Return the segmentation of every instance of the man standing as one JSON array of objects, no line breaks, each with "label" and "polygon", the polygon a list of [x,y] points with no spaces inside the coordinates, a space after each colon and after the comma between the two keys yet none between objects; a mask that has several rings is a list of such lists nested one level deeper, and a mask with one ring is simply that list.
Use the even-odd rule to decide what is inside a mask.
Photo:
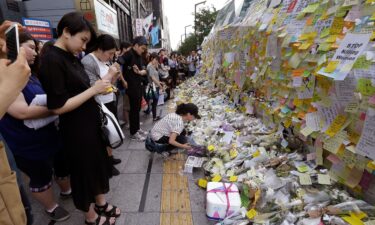
[{"label": "man standing", "polygon": [[133,42],[133,46],[131,50],[127,52],[122,56],[124,64],[123,65],[123,74],[126,81],[128,85],[127,94],[129,98],[130,108],[129,116],[130,128],[130,134],[132,139],[140,141],[144,141],[146,133],[140,129],[140,115],[142,96],[142,76],[146,76],[147,72],[141,55],[147,50],[147,42],[145,38],[140,36],[134,38]]},{"label": "man standing", "polygon": [[188,76],[191,77],[195,75],[196,71],[196,68],[197,64],[196,66],[198,59],[196,53],[196,52],[194,49],[192,52],[191,50],[191,54],[187,57],[187,62],[189,69]]}]

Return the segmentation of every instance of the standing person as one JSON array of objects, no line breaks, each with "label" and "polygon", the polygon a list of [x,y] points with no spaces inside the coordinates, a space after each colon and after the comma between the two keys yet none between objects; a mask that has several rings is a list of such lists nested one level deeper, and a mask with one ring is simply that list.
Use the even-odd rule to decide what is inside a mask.
[{"label": "standing person", "polygon": [[[130,125],[129,124],[129,115],[130,107],[129,98],[127,94],[126,93],[127,88],[128,90],[128,85],[124,78],[123,74],[121,73],[118,85],[118,87],[120,91],[119,93],[120,93],[123,99],[123,110],[122,108],[123,113],[123,117],[126,129],[129,129]],[[123,59],[122,56],[127,52],[131,50],[132,46],[133,45],[129,42],[121,42],[120,47],[120,53],[118,54],[117,61]],[[121,71],[123,71],[122,64],[124,63],[120,61],[119,62],[121,65]]]},{"label": "standing person", "polygon": [[176,53],[172,53],[169,60],[170,74],[172,81],[172,86],[171,84],[172,89],[176,87],[177,85],[178,68],[177,55]]},{"label": "standing person", "polygon": [[73,12],[64,15],[58,24],[57,29],[58,38],[54,46],[49,49],[41,59],[40,78],[43,87],[47,94],[47,107],[61,117],[59,126],[63,137],[63,142],[67,150],[71,175],[71,183],[73,199],[76,208],[84,212],[85,224],[94,225],[114,224],[116,219],[121,214],[120,209],[107,203],[105,195],[109,190],[109,172],[110,164],[105,143],[102,136],[100,110],[94,96],[105,93],[112,86],[108,80],[98,80],[90,88],[90,80],[77,56],[81,52],[85,50],[88,43],[96,38],[95,32],[90,23],[79,13]]},{"label": "standing person", "polygon": [[[91,86],[95,85],[95,82],[102,79],[110,81],[114,85],[120,74],[120,65],[117,63],[112,64],[114,65],[109,66],[114,58],[117,47],[115,39],[112,36],[105,34],[98,36],[91,53],[86,55],[81,61],[90,80],[90,84]],[[95,100],[99,103],[103,103],[117,118],[117,110],[116,97],[115,93],[110,93],[108,94],[95,96]],[[111,175],[116,176],[121,173],[113,166],[122,162],[120,159],[114,158],[111,147],[107,147],[108,155],[112,164],[111,169]]]},{"label": "standing person", "polygon": [[[68,176],[69,175],[62,148],[61,138],[54,123],[45,124],[42,128],[37,129],[26,126],[25,120],[51,117],[52,113],[46,106],[29,105],[37,95],[40,97],[45,95],[40,83],[34,72],[30,77],[29,81],[26,86],[14,102],[9,107],[7,113],[0,122],[0,130],[8,145],[9,145],[19,169],[29,176],[30,180],[29,185],[32,196],[45,208],[45,211],[51,220],[58,221],[64,221],[71,216],[63,207],[59,206],[53,196],[52,185],[52,176],[54,170],[57,183],[60,187],[61,191],[60,196],[67,197],[71,195],[71,191]],[[26,51],[27,60],[29,65],[33,65],[37,55],[37,44],[31,35],[21,32],[19,35],[19,43]]]},{"label": "standing person", "polygon": [[[20,173],[13,156],[0,132],[0,159],[2,163],[0,170],[0,181],[5,183],[2,193],[5,195],[0,197],[1,201],[6,202],[5,210],[0,211],[0,217],[4,219],[3,222],[9,224],[31,225],[33,222],[33,217],[31,213],[31,206],[24,188]],[[5,59],[6,53],[5,31],[12,25],[12,21],[4,21],[0,26],[0,103],[0,120],[6,112],[8,108],[18,96],[29,80],[30,72],[30,68],[27,61],[25,49],[21,47],[16,61],[11,64],[9,60]],[[5,153],[6,159],[4,156]]]},{"label": "standing person", "polygon": [[142,96],[142,77],[147,75],[147,71],[145,69],[141,69],[144,67],[142,56],[142,53],[147,50],[147,42],[145,38],[140,36],[134,38],[133,42],[133,46],[131,50],[127,52],[122,56],[123,63],[123,73],[124,77],[128,84],[127,94],[129,98],[130,108],[129,118],[130,122],[130,137],[135,140],[144,141],[145,139],[145,132],[140,129],[140,115]]},{"label": "standing person", "polygon": [[159,64],[159,57],[156,53],[152,53],[150,57],[150,61],[147,67],[148,76],[149,82],[149,84],[146,91],[149,101],[151,101],[152,109],[153,121],[156,121],[160,119],[160,116],[157,116],[157,108],[159,96],[160,91],[162,91],[163,87],[162,83],[160,82],[158,70]]},{"label": "standing person", "polygon": [[192,77],[194,76],[196,72],[196,68],[198,59],[196,53],[196,51],[195,50],[191,51],[191,54],[187,57],[188,71],[188,77]]},{"label": "standing person", "polygon": [[195,104],[191,103],[183,104],[178,105],[175,113],[171,113],[165,116],[164,118],[157,122],[151,130],[150,135],[151,140],[155,142],[160,144],[164,144],[168,145],[165,152],[160,152],[164,157],[169,156],[171,151],[175,148],[191,149],[191,146],[187,142],[186,133],[184,129],[184,122],[188,122],[196,119],[200,119],[198,112],[198,108]]}]

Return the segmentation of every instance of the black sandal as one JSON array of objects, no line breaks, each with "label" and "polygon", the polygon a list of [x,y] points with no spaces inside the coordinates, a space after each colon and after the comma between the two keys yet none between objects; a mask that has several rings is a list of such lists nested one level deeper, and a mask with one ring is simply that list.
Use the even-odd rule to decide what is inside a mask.
[{"label": "black sandal", "polygon": [[[100,224],[101,217],[102,219],[102,216],[98,215],[97,220],[96,218],[95,222],[89,222],[86,220],[85,219],[85,224],[88,225],[101,225]],[[110,221],[111,218],[109,217],[105,217],[106,219],[103,224],[101,224],[102,225],[114,225],[116,221],[115,220],[113,224],[111,224]]]},{"label": "black sandal", "polygon": [[95,211],[100,215],[105,215],[107,217],[113,217],[117,218],[121,215],[121,211],[120,214],[116,214],[117,209],[118,207],[112,205],[112,209],[108,211],[106,211],[109,205],[108,202],[105,205],[101,206],[100,206],[96,204],[95,205]]}]

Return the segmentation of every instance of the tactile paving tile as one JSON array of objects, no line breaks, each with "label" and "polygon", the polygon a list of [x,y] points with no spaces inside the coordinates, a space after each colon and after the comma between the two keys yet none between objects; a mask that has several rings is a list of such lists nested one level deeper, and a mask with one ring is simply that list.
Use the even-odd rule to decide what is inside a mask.
[{"label": "tactile paving tile", "polygon": [[163,178],[162,187],[161,206],[160,225],[193,225],[191,210],[189,190],[188,187],[188,180],[187,176],[183,174],[183,168],[186,158],[186,156],[180,153],[173,155],[168,159],[164,161],[163,166]]},{"label": "tactile paving tile", "polygon": [[192,214],[190,213],[161,213],[160,218],[160,225],[193,225]]}]

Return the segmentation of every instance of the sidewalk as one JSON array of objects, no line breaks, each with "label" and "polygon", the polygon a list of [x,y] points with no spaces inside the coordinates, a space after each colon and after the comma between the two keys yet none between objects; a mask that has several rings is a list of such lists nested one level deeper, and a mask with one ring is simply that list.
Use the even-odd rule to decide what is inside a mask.
[{"label": "sidewalk", "polygon": [[[129,132],[125,130],[126,139],[125,143],[119,148],[113,151],[116,158],[121,158],[122,163],[116,166],[121,173],[119,176],[113,177],[110,181],[110,191],[107,196],[108,202],[117,206],[122,210],[122,215],[116,220],[116,225],[211,225],[216,223],[206,219],[205,212],[205,191],[200,188],[193,182],[204,175],[201,171],[193,174],[184,174],[182,171],[186,156],[180,154],[176,155],[171,159],[164,161],[159,155],[148,152],[144,146],[144,142],[137,142],[129,139]],[[80,225],[84,224],[84,218],[82,213],[75,209],[71,199],[67,200],[59,200],[59,203],[71,213],[71,218],[66,221],[55,223],[58,225]],[[48,225],[49,221],[40,205],[30,196],[33,205],[34,225]],[[151,116],[146,117],[141,112],[141,119],[143,123],[142,128],[147,131],[152,128],[153,124]],[[58,196],[58,188],[54,184],[55,196]],[[168,111],[164,109],[164,114]]]}]

